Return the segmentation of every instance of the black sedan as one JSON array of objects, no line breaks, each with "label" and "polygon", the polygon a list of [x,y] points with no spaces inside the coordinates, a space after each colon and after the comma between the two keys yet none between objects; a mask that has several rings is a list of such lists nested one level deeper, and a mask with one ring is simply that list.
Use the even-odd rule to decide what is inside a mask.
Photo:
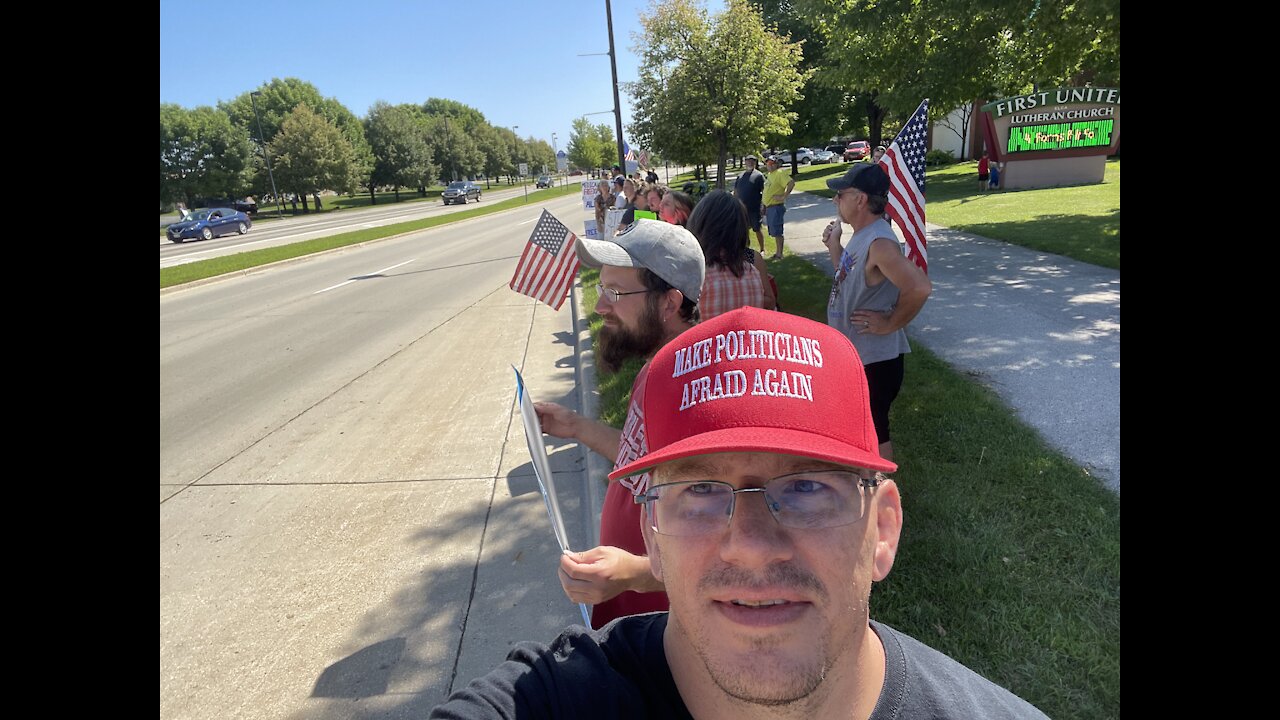
[{"label": "black sedan", "polygon": [[446,205],[454,203],[466,204],[473,196],[478,203],[481,198],[481,190],[480,186],[470,181],[454,181],[443,191],[442,195],[443,203]]},{"label": "black sedan", "polygon": [[195,211],[181,221],[168,226],[167,235],[170,242],[181,243],[185,240],[202,239],[206,240],[223,235],[237,233],[242,235],[248,232],[252,224],[251,220],[245,213],[229,208],[213,208]]}]

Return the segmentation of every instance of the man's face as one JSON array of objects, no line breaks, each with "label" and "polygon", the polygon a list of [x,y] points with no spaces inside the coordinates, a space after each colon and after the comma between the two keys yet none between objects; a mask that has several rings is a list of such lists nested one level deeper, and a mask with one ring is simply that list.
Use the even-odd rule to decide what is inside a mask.
[{"label": "man's face", "polygon": [[[703,667],[720,690],[738,699],[757,704],[776,705],[801,700],[817,690],[830,673],[847,678],[868,638],[868,600],[872,580],[881,580],[891,567],[901,523],[901,508],[895,484],[885,480],[867,502],[868,508],[859,522],[841,527],[802,530],[783,527],[771,516],[760,493],[738,494],[729,527],[716,534],[694,537],[674,537],[655,534],[646,516],[643,528],[653,570],[665,583],[670,603],[668,656],[674,667]],[[682,459],[659,466],[653,473],[654,484],[711,479],[727,482],[738,488],[763,486],[769,479],[794,472],[835,467],[821,461],[769,453],[721,453]]]},{"label": "man's face", "polygon": [[662,322],[658,314],[655,293],[645,292],[646,288],[641,278],[641,269],[604,265],[600,272],[600,283],[604,288],[632,294],[621,294],[615,304],[603,292],[596,302],[595,311],[602,317],[604,324],[599,334],[600,351],[599,356],[602,367],[613,373],[626,360],[632,357],[648,357],[661,346],[664,335]]},{"label": "man's face", "polygon": [[758,164],[756,160],[752,159],[745,160],[746,169],[749,171],[753,171],[757,169]]},{"label": "man's face", "polygon": [[648,202],[651,209],[657,210],[660,208],[661,200],[659,192],[655,190],[653,190],[648,193]]},{"label": "man's face", "polygon": [[847,188],[837,192],[833,199],[836,206],[838,215],[843,222],[851,224],[856,217],[860,204],[866,202],[866,195],[862,191],[852,188]]}]

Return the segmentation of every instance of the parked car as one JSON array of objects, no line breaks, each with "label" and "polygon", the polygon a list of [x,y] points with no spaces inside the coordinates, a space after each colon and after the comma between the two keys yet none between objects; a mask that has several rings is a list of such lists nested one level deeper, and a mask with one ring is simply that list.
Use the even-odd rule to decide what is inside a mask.
[{"label": "parked car", "polygon": [[481,198],[481,190],[480,186],[470,181],[453,181],[449,185],[442,194],[443,203],[446,205],[455,203],[466,204],[473,196],[478,203]]},{"label": "parked car", "polygon": [[832,152],[834,155],[833,162],[842,162],[844,159],[844,152],[847,146],[843,144],[829,145],[825,149]]},{"label": "parked car", "polygon": [[842,156],[832,151],[825,149],[813,151],[812,164],[833,163],[838,158],[842,159]]},{"label": "parked car", "polygon": [[867,141],[851,141],[846,147],[843,158],[847,161],[855,161],[865,159],[870,153],[871,149]]},{"label": "parked car", "polygon": [[185,240],[203,239],[208,240],[218,236],[236,233],[243,235],[251,228],[252,223],[248,215],[240,211],[225,207],[194,211],[186,220],[167,226],[167,238],[174,243],[181,243]]},{"label": "parked car", "polygon": [[551,177],[547,175],[542,175],[537,178],[536,185],[537,188],[550,188],[553,182]]},{"label": "parked car", "polygon": [[[797,160],[798,164],[805,165],[809,164],[813,161],[814,153],[808,148],[801,148],[796,149]],[[784,164],[788,164],[792,162],[792,155],[790,151],[786,151],[777,156],[780,163]]]}]

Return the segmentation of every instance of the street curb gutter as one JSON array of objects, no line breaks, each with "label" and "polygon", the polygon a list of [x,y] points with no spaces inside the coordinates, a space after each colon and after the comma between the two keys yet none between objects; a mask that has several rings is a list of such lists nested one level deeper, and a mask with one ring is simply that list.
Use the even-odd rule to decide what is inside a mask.
[{"label": "street curb gutter", "polygon": [[[576,364],[575,369],[580,414],[591,419],[598,419],[600,401],[596,383],[596,374],[594,364],[594,349],[590,333],[587,308],[578,306],[582,296],[582,282],[580,274],[575,282],[572,303],[574,327]],[[585,522],[591,547],[599,546],[599,519],[603,509],[604,490],[607,486],[607,480],[602,481],[612,469],[612,463],[590,449],[585,443],[578,442],[579,449],[583,456],[585,490],[583,508]]]}]

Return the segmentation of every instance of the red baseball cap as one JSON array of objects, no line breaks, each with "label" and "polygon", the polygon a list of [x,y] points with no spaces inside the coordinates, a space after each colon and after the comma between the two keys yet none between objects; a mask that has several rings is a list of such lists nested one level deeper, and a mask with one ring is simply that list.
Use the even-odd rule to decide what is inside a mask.
[{"label": "red baseball cap", "polygon": [[659,350],[650,363],[642,402],[649,453],[609,474],[611,480],[643,473],[662,463],[686,457],[723,452],[766,452],[812,458],[847,466],[894,472],[897,465],[880,457],[862,362],[846,335],[828,326],[794,315],[755,308],[741,308],[692,327]]}]

